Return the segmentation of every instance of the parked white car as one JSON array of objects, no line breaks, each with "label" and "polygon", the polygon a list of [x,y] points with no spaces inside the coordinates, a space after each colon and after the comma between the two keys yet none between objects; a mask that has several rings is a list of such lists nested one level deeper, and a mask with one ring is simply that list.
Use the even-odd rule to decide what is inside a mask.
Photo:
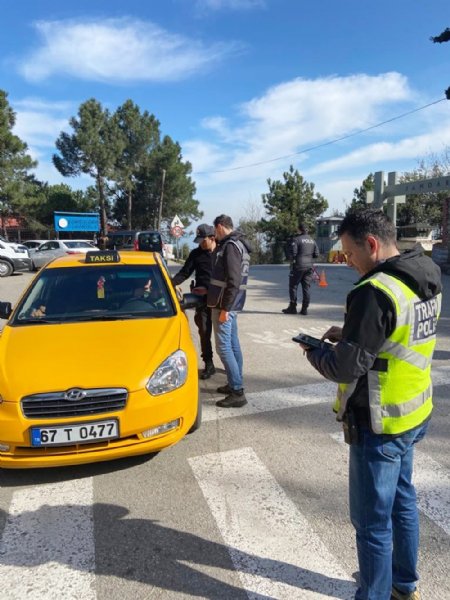
[{"label": "parked white car", "polygon": [[0,277],[5,277],[17,272],[24,272],[32,270],[32,262],[29,256],[28,251],[25,247],[18,244],[11,244],[0,240]]},{"label": "parked white car", "polygon": [[69,254],[86,254],[86,252],[99,249],[89,240],[51,240],[43,243],[31,254],[31,258],[34,270],[37,270],[45,265],[54,258]]},{"label": "parked white car", "polygon": [[41,240],[27,240],[21,243],[25,246],[27,247],[29,251],[33,251],[37,249],[39,246],[47,241],[49,241],[48,240]]}]

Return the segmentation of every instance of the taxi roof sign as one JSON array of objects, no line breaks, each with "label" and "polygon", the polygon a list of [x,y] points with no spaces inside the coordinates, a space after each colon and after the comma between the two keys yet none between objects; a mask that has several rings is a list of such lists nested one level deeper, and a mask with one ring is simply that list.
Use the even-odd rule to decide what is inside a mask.
[{"label": "taxi roof sign", "polygon": [[120,256],[117,251],[113,250],[114,251],[87,251],[85,258],[85,264],[101,264],[120,263]]}]

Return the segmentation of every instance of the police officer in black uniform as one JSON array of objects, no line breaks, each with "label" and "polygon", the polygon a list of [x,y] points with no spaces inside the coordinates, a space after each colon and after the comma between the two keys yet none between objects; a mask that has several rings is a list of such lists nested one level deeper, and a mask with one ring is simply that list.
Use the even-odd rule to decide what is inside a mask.
[{"label": "police officer in black uniform", "polygon": [[195,282],[192,290],[199,295],[204,295],[205,303],[196,309],[194,319],[199,331],[202,358],[205,364],[204,368],[200,375],[200,379],[209,379],[216,371],[213,361],[213,354],[211,340],[212,329],[211,314],[211,309],[206,306],[206,295],[210,282],[213,262],[212,261],[213,252],[216,246],[214,226],[206,224],[202,224],[197,227],[196,236],[194,242],[200,245],[191,251],[185,263],[178,273],[171,279],[174,286],[179,285],[191,276],[195,270]]},{"label": "police officer in black uniform", "polygon": [[297,291],[300,283],[302,287],[302,306],[300,312],[301,315],[307,315],[307,310],[310,303],[310,286],[312,281],[313,269],[313,260],[319,256],[319,251],[316,242],[307,234],[306,229],[303,223],[299,223],[298,228],[298,234],[290,240],[288,250],[288,256],[292,262],[289,277],[289,294],[290,302],[288,307],[281,311],[286,314],[297,314]]}]

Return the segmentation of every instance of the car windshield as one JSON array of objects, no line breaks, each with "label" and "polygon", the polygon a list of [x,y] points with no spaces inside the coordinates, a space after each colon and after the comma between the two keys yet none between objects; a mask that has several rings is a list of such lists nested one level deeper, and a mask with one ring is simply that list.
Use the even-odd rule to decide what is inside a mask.
[{"label": "car windshield", "polygon": [[162,240],[161,236],[159,232],[143,232],[138,234],[138,245],[140,250],[156,251],[158,252],[162,251]]},{"label": "car windshield", "polygon": [[59,323],[84,321],[172,317],[176,312],[167,286],[159,267],[155,265],[109,265],[100,267],[85,267],[44,269],[22,299],[10,324],[17,325],[40,323]]}]

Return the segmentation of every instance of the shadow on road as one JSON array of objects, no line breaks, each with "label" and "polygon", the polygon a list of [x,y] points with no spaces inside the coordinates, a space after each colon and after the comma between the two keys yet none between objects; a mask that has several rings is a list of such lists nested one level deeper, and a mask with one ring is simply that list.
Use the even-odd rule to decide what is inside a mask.
[{"label": "shadow on road", "polygon": [[[86,554],[78,555],[57,547],[50,533],[52,529],[47,524],[61,523],[67,528],[86,518],[86,506],[44,506],[35,512],[24,512],[16,516],[10,516],[6,526],[17,533],[26,532],[29,524],[33,523],[33,529],[12,552],[0,545],[0,564],[28,568],[53,562],[68,565],[71,569],[90,572],[94,571],[96,575],[112,576],[139,582],[153,587],[210,599],[243,600],[248,597],[244,589],[222,581],[201,571],[206,566],[230,571],[239,570],[245,576],[250,575],[344,600],[352,598],[355,590],[354,582],[331,577],[293,565],[246,553],[183,531],[173,529],[153,520],[127,518],[129,511],[124,507],[108,504],[95,504],[93,508],[96,544],[95,553],[95,569],[92,561],[86,560]],[[271,598],[263,593],[251,593],[251,597],[260,600]]]}]

